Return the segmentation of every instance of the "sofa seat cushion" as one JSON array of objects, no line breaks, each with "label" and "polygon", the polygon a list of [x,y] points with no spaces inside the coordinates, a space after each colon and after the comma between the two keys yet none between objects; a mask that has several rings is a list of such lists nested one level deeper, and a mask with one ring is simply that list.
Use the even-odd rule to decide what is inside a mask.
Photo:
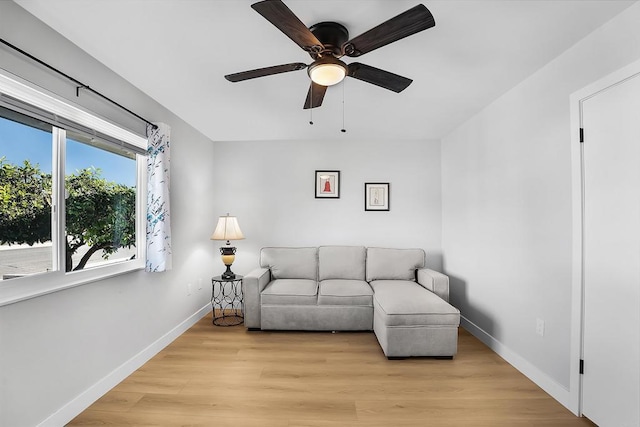
[{"label": "sofa seat cushion", "polygon": [[315,280],[303,279],[278,279],[270,282],[261,293],[261,304],[288,305],[317,305],[317,296],[318,284]]},{"label": "sofa seat cushion", "polygon": [[430,291],[415,282],[399,280],[378,280],[370,283],[374,291],[374,309],[382,318],[386,326],[459,326],[460,314],[458,310]]},{"label": "sofa seat cushion", "polygon": [[324,280],[319,283],[318,300],[318,305],[335,305],[358,306],[365,306],[372,307],[373,290],[366,281],[359,280],[333,279],[329,280]]}]

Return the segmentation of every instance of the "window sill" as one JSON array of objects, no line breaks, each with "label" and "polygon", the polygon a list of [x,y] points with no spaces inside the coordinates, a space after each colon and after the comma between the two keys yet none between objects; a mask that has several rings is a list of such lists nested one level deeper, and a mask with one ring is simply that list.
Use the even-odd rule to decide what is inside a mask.
[{"label": "window sill", "polygon": [[40,273],[24,277],[10,279],[0,282],[0,307],[33,298],[102,280],[119,275],[126,274],[135,271],[144,269],[144,261],[140,260],[130,260],[68,273],[64,272],[50,272]]}]

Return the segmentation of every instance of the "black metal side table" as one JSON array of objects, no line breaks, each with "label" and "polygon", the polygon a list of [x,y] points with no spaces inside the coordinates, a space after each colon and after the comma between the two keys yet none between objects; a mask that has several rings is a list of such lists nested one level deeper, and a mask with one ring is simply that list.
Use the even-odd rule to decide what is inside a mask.
[{"label": "black metal side table", "polygon": [[242,290],[242,280],[243,276],[237,275],[232,279],[226,279],[219,276],[212,277],[212,294],[211,301],[213,313],[213,324],[219,326],[234,326],[242,324],[244,320],[243,312],[244,308],[244,304]]}]

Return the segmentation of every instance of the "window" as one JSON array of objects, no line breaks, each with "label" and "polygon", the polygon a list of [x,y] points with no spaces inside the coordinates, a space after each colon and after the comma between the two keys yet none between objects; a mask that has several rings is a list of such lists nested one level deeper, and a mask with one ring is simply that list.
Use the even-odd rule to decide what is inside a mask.
[{"label": "window", "polygon": [[0,280],[4,280],[52,270],[51,220],[52,206],[51,194],[52,186],[52,126],[0,106]]},{"label": "window", "polygon": [[97,138],[77,133],[67,132],[66,146],[65,189],[65,220],[66,228],[65,267],[66,271],[75,271],[94,266],[131,259],[137,257],[135,228],[137,171],[135,154],[103,144]]},{"label": "window", "polygon": [[145,156],[146,140],[75,107],[19,80],[0,73],[0,305],[12,302],[144,267],[144,208]]}]

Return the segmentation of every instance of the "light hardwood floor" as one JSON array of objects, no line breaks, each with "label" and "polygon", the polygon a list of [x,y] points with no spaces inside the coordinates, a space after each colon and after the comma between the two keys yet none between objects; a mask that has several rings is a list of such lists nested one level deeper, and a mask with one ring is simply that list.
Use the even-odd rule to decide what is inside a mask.
[{"label": "light hardwood floor", "polygon": [[225,328],[213,326],[209,314],[165,349],[73,420],[69,426],[102,425],[125,426],[198,426],[323,427],[363,426],[378,427],[447,427],[594,426],[589,421],[575,416],[465,330],[460,329],[458,354],[452,361],[421,358],[388,361],[384,356],[372,332],[350,333],[299,332],[247,332],[243,326]]}]

